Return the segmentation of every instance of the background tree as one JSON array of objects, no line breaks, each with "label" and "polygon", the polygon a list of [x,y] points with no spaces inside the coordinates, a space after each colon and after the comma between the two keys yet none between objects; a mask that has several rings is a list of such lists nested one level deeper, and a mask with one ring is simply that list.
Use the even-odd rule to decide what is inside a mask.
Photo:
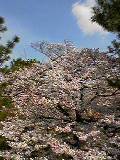
[{"label": "background tree", "polygon": [[[16,44],[17,43],[19,42],[19,37],[15,36],[11,41],[9,41],[4,45],[5,44],[0,44],[0,67],[2,67],[5,61],[8,61],[10,57],[10,55],[12,52],[12,51]],[[5,22],[3,17],[0,17],[0,41],[1,39],[1,34],[6,31],[7,31],[7,27],[5,26]]]},{"label": "background tree", "polygon": [[[13,102],[11,97],[7,95],[5,89],[6,91],[6,88],[9,83],[9,82],[6,81],[2,82],[3,76],[4,78],[3,73],[3,69],[6,68],[2,66],[4,66],[4,62],[8,61],[10,57],[10,55],[12,52],[12,51],[16,44],[17,43],[19,42],[19,37],[15,36],[11,41],[9,41],[5,44],[4,44],[0,41],[1,43],[0,44],[0,121],[4,121],[6,118],[12,114],[13,114],[12,111],[13,111],[12,108],[14,108]],[[3,17],[0,17],[0,40],[1,40],[2,37],[1,37],[4,32],[7,31],[7,27],[5,26],[5,22]],[[8,147],[7,142],[6,144],[5,138],[1,136],[0,139],[0,149],[4,149],[3,144],[4,142],[5,144],[5,148]],[[4,109],[3,107],[4,105]]]},{"label": "background tree", "polygon": [[[97,6],[93,7],[93,12],[94,14],[92,18],[91,18],[93,22],[96,22],[109,32],[116,34],[116,39],[112,41],[112,45],[108,47],[109,51],[109,53],[112,53],[112,55],[119,63],[117,64],[120,64],[120,0],[96,0],[96,5]],[[108,83],[113,86],[116,87],[120,88],[120,80],[118,77],[116,80],[116,78],[112,80],[108,80]]]},{"label": "background tree", "polygon": [[105,29],[108,31],[113,33],[117,35],[117,36],[116,40],[112,41],[112,46],[109,46],[109,52],[113,53],[114,56],[116,54],[120,59],[120,0],[96,0],[96,4],[98,4],[94,7],[93,8],[94,16],[93,14],[92,20],[93,22],[97,22],[100,25]]}]

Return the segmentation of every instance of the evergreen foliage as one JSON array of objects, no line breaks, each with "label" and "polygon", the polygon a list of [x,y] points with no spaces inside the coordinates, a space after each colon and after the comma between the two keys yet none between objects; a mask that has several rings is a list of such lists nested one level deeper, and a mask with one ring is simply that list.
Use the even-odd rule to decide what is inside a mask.
[{"label": "evergreen foliage", "polygon": [[3,150],[11,149],[10,148],[7,142],[6,138],[0,135],[0,148],[1,152]]},{"label": "evergreen foliage", "polygon": [[20,58],[16,59],[17,60],[14,59],[11,61],[10,66],[6,66],[2,68],[1,69],[2,73],[7,74],[11,72],[14,72],[20,70],[18,69],[23,69],[25,67],[30,67],[35,63],[41,63],[35,59],[29,59],[31,60],[28,59],[27,61]]},{"label": "evergreen foliage", "polygon": [[38,63],[40,62],[35,59],[29,59],[31,60],[28,59],[27,61],[20,58],[17,59],[15,61],[15,59],[12,61],[10,67],[10,71],[14,71],[13,72],[20,69],[20,68],[23,69],[25,67],[29,67],[34,63]]},{"label": "evergreen foliage", "polygon": [[93,15],[92,20],[98,23],[99,24],[108,31],[111,32],[116,33],[120,33],[120,0],[96,0],[97,4],[98,5],[93,8],[94,13],[94,17]]},{"label": "evergreen foliage", "polygon": [[14,107],[13,102],[11,98],[12,97],[10,97],[6,95],[5,96],[5,91],[6,87],[10,84],[6,82],[2,82],[4,83],[0,83],[0,121],[3,121],[11,114],[9,110],[12,110],[10,109]]},{"label": "evergreen foliage", "polygon": [[96,0],[97,4],[93,9],[94,15],[92,18],[92,21],[95,22],[96,22],[109,32],[111,32],[117,35],[117,36],[116,40],[112,41],[112,45],[107,48],[109,48],[109,52],[112,53],[114,54],[112,55],[118,55],[116,56],[120,58],[120,0]]},{"label": "evergreen foliage", "polygon": [[[109,52],[110,53],[112,53],[112,56],[118,60],[118,61],[120,65],[120,0],[96,0],[97,4],[93,9],[94,14],[92,18],[91,18],[93,22],[96,22],[109,32],[116,34],[116,39],[112,41],[112,45],[110,46],[108,46]],[[114,87],[116,87],[120,88],[120,79],[108,80],[108,84]]]},{"label": "evergreen foliage", "polygon": [[107,79],[109,85],[115,88],[119,88],[120,90],[120,79]]},{"label": "evergreen foliage", "polygon": [[[0,45],[0,67],[2,67],[4,63],[5,62],[9,60],[10,56],[10,55],[12,52],[12,51],[16,44],[17,43],[19,42],[19,37],[17,36],[15,36],[12,40],[8,41],[5,45],[1,44]],[[0,17],[0,34],[6,31],[7,29],[7,28],[4,24],[5,22],[3,17]],[[0,38],[1,40],[1,35]]]}]

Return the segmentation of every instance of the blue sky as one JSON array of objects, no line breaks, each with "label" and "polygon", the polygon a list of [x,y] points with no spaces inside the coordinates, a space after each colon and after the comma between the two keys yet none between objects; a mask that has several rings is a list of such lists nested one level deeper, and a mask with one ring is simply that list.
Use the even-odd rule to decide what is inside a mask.
[{"label": "blue sky", "polygon": [[0,16],[3,16],[5,18],[7,27],[8,27],[8,32],[4,35],[5,39],[10,39],[14,35],[19,35],[21,39],[20,43],[17,46],[14,51],[13,57],[21,57],[25,58],[25,56],[28,58],[36,58],[40,59],[44,57],[40,55],[40,54],[30,47],[30,43],[42,40],[46,40],[52,42],[61,42],[65,39],[68,39],[72,41],[78,46],[81,48],[86,47],[92,48],[96,48],[105,49],[108,44],[109,46],[111,39],[112,41],[113,37],[111,34],[103,35],[98,32],[100,31],[94,33],[94,27],[92,27],[92,34],[84,33],[88,31],[87,30],[86,28],[87,26],[89,31],[90,27],[86,22],[84,22],[84,14],[82,18],[81,15],[81,9],[83,9],[83,12],[87,13],[87,10],[84,11],[85,7],[81,6],[87,3],[91,4],[93,0],[85,0],[81,1],[73,0],[0,0]]}]

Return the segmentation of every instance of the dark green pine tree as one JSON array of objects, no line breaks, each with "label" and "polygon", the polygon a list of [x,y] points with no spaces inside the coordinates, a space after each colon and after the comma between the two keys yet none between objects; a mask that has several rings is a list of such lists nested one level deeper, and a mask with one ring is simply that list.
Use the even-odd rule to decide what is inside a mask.
[{"label": "dark green pine tree", "polygon": [[97,4],[94,8],[93,6],[94,16],[93,15],[92,20],[98,23],[102,26],[107,30],[111,32],[118,33],[120,33],[120,0],[96,0]]},{"label": "dark green pine tree", "polygon": [[[16,44],[17,43],[19,42],[19,37],[15,36],[11,41],[9,41],[4,45],[5,44],[0,44],[0,68],[3,66],[4,62],[8,61],[10,57],[10,55],[12,52],[12,51]],[[1,36],[3,32],[7,31],[7,29],[5,25],[5,22],[3,17],[0,17],[0,41],[2,37]]]},{"label": "dark green pine tree", "polygon": [[[96,0],[96,5],[97,6],[93,7],[93,12],[94,14],[92,18],[91,18],[93,22],[96,22],[109,32],[111,32],[115,34],[116,35],[116,39],[112,41],[112,42],[111,46],[108,47],[109,51],[109,53],[111,53],[113,57],[117,59],[120,64],[120,0]],[[108,80],[108,83],[111,85],[120,89],[120,79],[119,78],[112,80]]]}]

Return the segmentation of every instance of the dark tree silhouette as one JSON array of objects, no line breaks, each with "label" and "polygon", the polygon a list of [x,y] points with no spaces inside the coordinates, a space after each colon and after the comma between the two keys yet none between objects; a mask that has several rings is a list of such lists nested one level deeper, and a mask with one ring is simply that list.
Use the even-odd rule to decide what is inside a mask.
[{"label": "dark tree silhouette", "polygon": [[[19,38],[20,37],[16,36],[11,40],[9,41],[4,45],[5,44],[0,44],[0,67],[2,67],[5,61],[8,61],[10,57],[10,55],[12,52],[12,51],[16,44],[17,43],[19,42]],[[7,27],[3,24],[5,24],[4,18],[2,17],[0,17],[0,40],[1,38],[1,34],[6,31],[7,31]]]},{"label": "dark tree silhouette", "polygon": [[[116,39],[112,41],[112,45],[108,47],[109,51],[110,54],[111,52],[112,58],[114,58],[118,63],[119,61],[118,66],[120,63],[120,0],[96,0],[97,4],[94,8],[93,6],[93,12],[94,14],[91,21],[96,22],[100,25],[105,29],[108,31],[113,33],[116,34]],[[120,88],[120,80],[118,77],[117,79],[109,80],[108,81],[109,84],[115,87],[116,87]]]}]

